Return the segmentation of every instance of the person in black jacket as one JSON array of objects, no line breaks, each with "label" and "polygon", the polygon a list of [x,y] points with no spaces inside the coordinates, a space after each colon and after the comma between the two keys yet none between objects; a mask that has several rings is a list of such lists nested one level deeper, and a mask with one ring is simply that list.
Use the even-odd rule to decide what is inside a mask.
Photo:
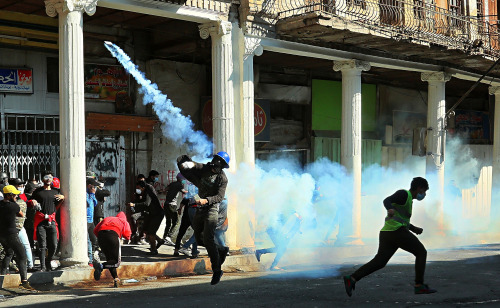
[{"label": "person in black jacket", "polygon": [[143,210],[134,208],[137,207],[146,207],[148,212],[144,224],[144,229],[146,233],[148,240],[150,244],[150,252],[146,253],[149,255],[157,255],[158,253],[157,248],[164,243],[163,239],[156,235],[157,232],[162,222],[164,215],[161,205],[155,190],[151,185],[144,182],[144,181],[140,181],[136,183],[136,192],[139,194],[145,193],[146,197],[146,200],[144,204],[139,204],[131,203],[129,204],[132,211],[139,210]]},{"label": "person in black jacket", "polygon": [[182,194],[188,193],[184,190],[183,179],[185,182],[185,178],[179,173],[176,177],[176,181],[169,184],[166,189],[167,189],[165,201],[164,206],[164,211],[166,220],[166,224],[163,239],[167,245],[173,246],[175,245],[171,238],[179,219],[178,208],[178,197]]},{"label": "person in black jacket", "polygon": [[96,227],[98,223],[104,219],[104,202],[106,201],[106,197],[109,197],[111,193],[109,190],[105,189],[97,189],[95,195],[98,202],[97,203],[94,210],[94,224]]},{"label": "person in black jacket", "polygon": [[207,164],[203,164],[192,161],[190,157],[186,155],[180,156],[177,160],[177,164],[181,174],[198,188],[198,196],[195,196],[197,210],[192,223],[196,240],[198,244],[206,247],[212,266],[213,274],[211,284],[214,285],[220,281],[223,273],[221,267],[224,262],[229,249],[228,247],[218,246],[215,241],[215,231],[217,227],[219,204],[223,201],[228,181],[223,169],[229,167],[229,155],[225,152],[220,151],[214,156],[211,162]]},{"label": "person in black jacket", "polygon": [[2,263],[1,275],[8,274],[8,270],[11,259],[15,253],[16,257],[16,261],[20,271],[21,281],[20,287],[26,290],[34,291],[27,279],[27,258],[25,250],[19,238],[18,231],[16,227],[16,217],[24,217],[19,205],[16,203],[16,199],[20,192],[12,185],[7,185],[2,189],[4,197],[4,200],[0,201],[0,242],[6,251],[6,255]]}]

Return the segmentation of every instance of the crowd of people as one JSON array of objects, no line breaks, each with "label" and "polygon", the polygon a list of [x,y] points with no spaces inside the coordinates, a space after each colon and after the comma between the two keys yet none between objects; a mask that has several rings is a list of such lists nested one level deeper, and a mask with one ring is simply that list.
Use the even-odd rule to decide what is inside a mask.
[{"label": "crowd of people", "polygon": [[[105,217],[105,201],[111,194],[93,171],[88,171],[86,175],[86,214],[89,265],[94,267],[94,279],[99,280],[104,269],[108,269],[114,280],[114,286],[118,287],[120,283],[117,271],[121,261],[121,243],[149,244],[149,255],[157,255],[159,247],[163,245],[174,246],[173,256],[182,254],[195,258],[199,257],[198,245],[206,246],[214,273],[211,284],[218,283],[222,275],[221,266],[229,252],[229,248],[225,244],[224,233],[227,229],[227,202],[225,195],[227,179],[222,169],[228,168],[229,156],[224,152],[219,152],[209,164],[201,164],[194,162],[186,155],[178,158],[179,171],[175,180],[160,192],[154,188],[159,179],[160,172],[151,169],[147,178],[141,174],[137,176],[133,202],[127,203],[126,212],[119,212],[117,216]],[[36,177],[27,181],[17,178],[9,178],[6,173],[1,173],[0,196],[0,257],[2,261],[1,274],[19,273],[21,277],[20,288],[36,293],[27,280],[27,272],[53,271],[59,264],[55,261],[63,234],[59,230],[60,216],[60,209],[66,197],[60,192],[60,180],[50,171],[42,171],[40,181]],[[156,235],[165,217],[165,227],[163,238]],[[182,244],[182,240],[190,226],[193,230],[193,235]],[[165,200],[162,205],[158,193],[165,194]],[[38,256],[40,265],[35,267],[35,256]],[[103,255],[107,261],[100,262]]]},{"label": "crowd of people", "polygon": [[[114,287],[121,285],[117,270],[121,261],[121,242],[136,244],[149,244],[149,255],[158,255],[158,248],[163,245],[174,246],[173,256],[182,254],[197,258],[199,254],[198,245],[204,246],[210,259],[213,272],[211,284],[216,285],[223,275],[222,266],[229,252],[223,235],[227,229],[227,201],[225,196],[228,180],[223,170],[229,167],[229,155],[223,151],[215,154],[211,162],[204,164],[193,161],[188,155],[182,155],[176,160],[180,173],[161,193],[165,195],[165,202],[161,204],[155,185],[159,180],[159,172],[151,170],[147,178],[143,174],[137,175],[135,188],[134,201],[127,204],[127,214],[120,212],[115,216],[104,217],[104,204],[110,193],[92,172],[87,172],[87,220],[89,265],[94,266],[94,279],[99,280],[103,271],[107,268],[113,278]],[[58,227],[59,217],[58,212],[65,199],[60,190],[60,182],[51,171],[43,171],[39,183],[36,178],[26,182],[18,178],[9,178],[7,174],[1,172],[0,197],[0,241],[1,275],[9,274],[11,270],[19,272],[21,279],[20,288],[34,292],[27,279],[28,272],[53,270],[53,259],[56,254],[61,235]],[[423,200],[429,187],[427,180],[417,176],[411,183],[409,190],[399,190],[384,200],[387,216],[379,237],[379,250],[374,258],[350,275],[343,277],[346,293],[351,297],[357,281],[384,267],[396,251],[400,248],[416,255],[415,273],[415,294],[427,294],[437,292],[424,283],[424,276],[427,251],[414,234],[420,235],[424,230],[409,223],[414,199]],[[266,230],[275,247],[255,250],[255,255],[258,262],[264,253],[277,253],[270,270],[281,270],[277,265],[287,249],[289,243],[300,230],[302,218],[296,211],[287,217],[283,217],[278,225]],[[41,267],[36,269],[32,251],[38,252]],[[166,222],[163,238],[157,234],[164,217]],[[191,226],[194,234],[182,245],[182,240]],[[318,186],[314,200],[320,198]],[[99,251],[107,261],[101,263]],[[15,259],[17,267],[11,263]]]}]

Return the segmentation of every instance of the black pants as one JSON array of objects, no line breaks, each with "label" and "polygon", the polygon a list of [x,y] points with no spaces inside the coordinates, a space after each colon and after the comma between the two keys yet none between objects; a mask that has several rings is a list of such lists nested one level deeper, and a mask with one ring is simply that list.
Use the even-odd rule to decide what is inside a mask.
[{"label": "black pants", "polygon": [[106,262],[103,263],[103,268],[109,270],[113,278],[118,278],[117,271],[116,269],[118,268],[121,262],[121,253],[120,242],[118,234],[114,231],[110,230],[101,230],[98,234],[97,238],[99,246],[104,254],[106,258]]},{"label": "black pants", "polygon": [[172,237],[173,231],[174,231],[179,219],[179,216],[177,212],[177,208],[168,204],[165,204],[164,209],[164,213],[166,220],[166,224],[164,233],[163,238],[170,237]]},{"label": "black pants", "polygon": [[218,217],[218,206],[217,205],[207,208],[197,209],[196,215],[195,215],[193,220],[192,225],[197,243],[205,247],[207,251],[211,262],[213,272],[221,272],[221,266],[219,254],[223,252],[225,247],[220,247],[216,244],[215,239],[215,230],[217,225]]},{"label": "black pants", "polygon": [[407,228],[403,227],[395,231],[381,231],[379,235],[379,247],[376,256],[366,264],[359,268],[356,272],[351,275],[354,279],[359,280],[368,275],[384,267],[397,250],[400,248],[411,253],[416,256],[415,267],[415,284],[422,284],[424,280],[424,275],[426,263],[427,252],[425,248],[415,235],[410,232]]},{"label": "black pants", "polygon": [[189,207],[185,204],[181,219],[181,221],[176,240],[175,245],[175,250],[179,250],[181,242],[181,241],[187,230],[191,225],[191,221],[189,217],[188,211]]},{"label": "black pants", "polygon": [[[37,240],[39,244],[40,252],[40,259],[42,266],[47,265],[52,259],[55,253],[57,246],[57,229],[54,221],[50,222],[46,220],[39,223],[36,230],[37,234]],[[45,251],[48,250],[48,257],[49,258],[45,259]]]},{"label": "black pants", "polygon": [[92,252],[94,252],[99,247],[98,245],[98,241],[93,231],[94,231],[95,227],[94,223],[88,223],[87,221],[87,230],[88,234],[92,247]]},{"label": "black pants", "polygon": [[9,265],[14,254],[15,254],[16,258],[16,262],[18,266],[20,271],[21,281],[27,281],[27,258],[26,253],[24,247],[20,241],[18,233],[14,233],[12,234],[7,234],[4,236],[0,236],[0,243],[4,248],[6,255],[2,263],[2,274],[7,273],[9,269]]}]

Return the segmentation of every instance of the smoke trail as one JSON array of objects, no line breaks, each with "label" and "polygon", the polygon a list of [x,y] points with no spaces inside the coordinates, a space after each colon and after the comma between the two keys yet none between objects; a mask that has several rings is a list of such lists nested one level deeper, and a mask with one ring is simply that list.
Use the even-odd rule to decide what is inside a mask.
[{"label": "smoke trail", "polygon": [[189,116],[183,116],[180,108],[173,106],[172,101],[164,94],[159,90],[157,85],[146,78],[145,76],[131,60],[129,56],[120,48],[111,42],[105,42],[105,46],[120,63],[130,75],[132,75],[140,86],[139,92],[144,95],[143,100],[144,106],[151,102],[153,105],[153,109],[159,118],[162,124],[163,135],[172,140],[178,147],[188,142],[196,156],[207,157],[213,154],[213,144],[203,132],[194,130],[194,124]]}]

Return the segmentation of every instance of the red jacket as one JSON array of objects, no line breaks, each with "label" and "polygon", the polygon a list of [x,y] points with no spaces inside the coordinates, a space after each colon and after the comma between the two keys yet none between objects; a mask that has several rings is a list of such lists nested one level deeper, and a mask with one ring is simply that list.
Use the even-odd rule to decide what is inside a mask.
[{"label": "red jacket", "polygon": [[119,212],[116,217],[107,217],[102,220],[95,228],[93,233],[97,236],[100,230],[111,230],[116,232],[120,238],[122,237],[126,239],[130,239],[131,235],[131,229],[124,212]]},{"label": "red jacket", "polygon": [[37,240],[37,228],[40,223],[41,222],[47,220],[50,222],[54,221],[56,226],[57,236],[58,240],[59,238],[59,232],[58,225],[56,221],[56,215],[55,211],[51,216],[50,214],[48,219],[45,219],[45,214],[42,213],[38,211],[36,211],[34,219],[34,234],[33,236],[34,240]]}]

